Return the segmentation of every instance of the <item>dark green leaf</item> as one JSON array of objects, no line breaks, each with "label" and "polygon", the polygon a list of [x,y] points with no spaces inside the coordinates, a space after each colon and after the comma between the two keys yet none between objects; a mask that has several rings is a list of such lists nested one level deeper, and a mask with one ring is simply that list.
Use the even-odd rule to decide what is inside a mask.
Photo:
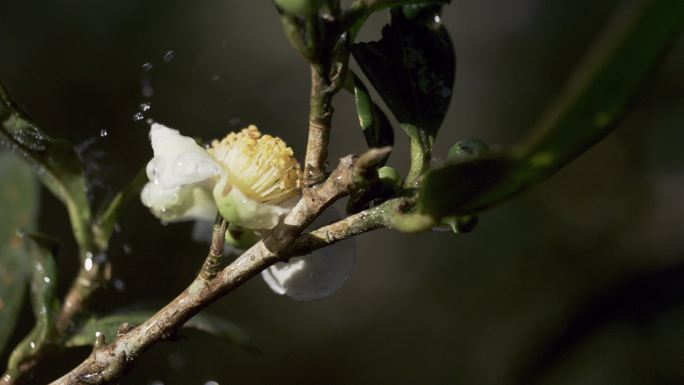
[{"label": "dark green leaf", "polygon": [[449,35],[440,21],[434,8],[429,8],[430,17],[424,16],[408,19],[399,8],[393,11],[391,24],[384,27],[382,33],[382,39],[376,42],[354,44],[352,51],[354,57],[371,83],[412,140],[417,141],[423,153],[429,158],[433,142],[446,114],[451,98],[455,72],[455,56]]},{"label": "dark green leaf", "polygon": [[0,152],[0,205],[2,209],[2,220],[0,220],[0,353],[4,350],[6,343],[14,328],[17,316],[22,306],[24,299],[29,266],[27,253],[17,232],[18,228],[34,228],[38,206],[38,192],[39,184],[28,167],[10,153]]},{"label": "dark green leaf", "polygon": [[363,131],[364,136],[369,147],[373,148],[377,148],[394,145],[394,133],[391,125],[384,113],[372,100],[368,90],[359,78],[350,71],[347,78],[350,90],[354,93],[355,103],[360,125]]},{"label": "dark green leaf", "polygon": [[[103,334],[106,342],[110,343],[116,339],[117,331],[122,324],[127,323],[131,326],[139,325],[155,314],[155,310],[137,310],[133,311],[123,311],[97,318],[92,318],[87,321],[66,341],[66,345],[72,347],[94,345],[97,335]],[[245,332],[234,324],[220,317],[204,313],[200,313],[188,321],[183,328],[197,330],[209,334],[240,348],[249,351],[255,351],[256,349]]]},{"label": "dark green leaf", "polygon": [[53,256],[57,243],[52,239],[41,235],[22,233],[22,240],[29,256],[31,280],[31,302],[36,323],[28,335],[19,343],[10,356],[7,367],[7,372],[12,376],[19,372],[21,367],[28,359],[44,353],[44,347],[55,342],[55,321],[60,308],[59,304],[56,298],[56,267]]},{"label": "dark green leaf", "polygon": [[27,161],[33,168],[39,178],[52,193],[66,205],[69,214],[75,236],[80,245],[90,247],[89,224],[91,216],[86,193],[86,184],[82,165],[73,147],[69,142],[65,140],[52,138],[39,128],[13,103],[4,86],[0,82],[0,142]]},{"label": "dark green leaf", "polygon": [[684,19],[684,2],[667,0],[640,0],[614,21],[594,46],[560,97],[550,108],[527,140],[514,149],[478,159],[450,162],[427,173],[423,182],[419,207],[421,212],[439,218],[444,216],[473,213],[491,206],[534,184],[541,182],[606,136],[623,118],[641,86],[655,67],[680,28]]},{"label": "dark green leaf", "polygon": [[36,319],[37,323],[46,335],[53,329],[56,313],[59,307],[56,296],[57,280],[57,268],[54,259],[54,255],[57,248],[57,241],[51,238],[42,235],[26,233],[22,235],[25,247],[30,257],[30,268],[31,278],[30,282],[31,292],[31,301],[34,315]]}]

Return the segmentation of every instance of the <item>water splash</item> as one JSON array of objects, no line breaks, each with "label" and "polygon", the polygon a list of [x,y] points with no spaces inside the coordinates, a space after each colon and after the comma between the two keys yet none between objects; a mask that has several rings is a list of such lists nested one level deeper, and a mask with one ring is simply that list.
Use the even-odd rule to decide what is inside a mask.
[{"label": "water splash", "polygon": [[153,68],[153,64],[151,62],[147,62],[142,65],[142,69],[147,72],[148,72]]},{"label": "water splash", "polygon": [[144,119],[144,114],[141,112],[136,112],[133,116],[133,121],[142,121],[140,120]]},{"label": "water splash", "polygon": [[168,63],[169,62],[174,59],[175,55],[175,52],[172,50],[170,50],[166,52],[163,57],[164,62]]}]

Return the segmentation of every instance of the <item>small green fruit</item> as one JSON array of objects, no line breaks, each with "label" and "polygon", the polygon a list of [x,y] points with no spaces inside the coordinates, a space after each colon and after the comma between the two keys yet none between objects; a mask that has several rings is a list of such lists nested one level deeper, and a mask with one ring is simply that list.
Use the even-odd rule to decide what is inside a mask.
[{"label": "small green fruit", "polygon": [[400,186],[402,182],[402,178],[398,171],[390,166],[385,166],[378,169],[378,177],[381,183],[388,185],[395,186]]},{"label": "small green fruit", "polygon": [[451,147],[447,156],[449,160],[467,160],[481,157],[490,153],[490,149],[488,145],[481,140],[473,139],[467,139],[458,142]]}]

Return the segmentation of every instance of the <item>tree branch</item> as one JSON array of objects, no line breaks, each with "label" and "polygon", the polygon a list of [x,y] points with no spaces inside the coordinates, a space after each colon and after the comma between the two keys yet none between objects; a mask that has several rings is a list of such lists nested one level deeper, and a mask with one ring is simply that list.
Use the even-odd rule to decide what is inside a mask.
[{"label": "tree branch", "polygon": [[[306,235],[300,235],[301,231],[315,219],[330,204],[370,181],[374,173],[369,172],[376,167],[387,153],[389,148],[373,149],[360,157],[350,156],[341,159],[339,165],[322,185],[307,192],[289,214],[271,231],[265,234],[264,238],[249,249],[214,277],[201,273],[196,278],[182,293],[148,320],[119,337],[109,345],[96,347],[88,358],[73,370],[53,383],[54,385],[75,384],[103,384],[112,382],[122,376],[142,353],[158,342],[170,339],[191,317],[276,262],[286,260],[297,253],[305,253],[357,234],[377,228],[385,222],[379,218],[380,209],[372,209],[366,214],[360,213]],[[212,245],[224,236],[222,232],[214,230]],[[209,252],[210,259],[213,251]]]}]

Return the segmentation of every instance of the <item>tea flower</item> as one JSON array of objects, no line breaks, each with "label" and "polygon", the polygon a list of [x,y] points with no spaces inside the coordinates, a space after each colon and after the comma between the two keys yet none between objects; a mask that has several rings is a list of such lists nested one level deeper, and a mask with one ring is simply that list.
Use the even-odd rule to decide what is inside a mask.
[{"label": "tea flower", "polygon": [[207,151],[201,147],[191,138],[183,136],[176,130],[154,123],[149,133],[155,157],[148,163],[147,172],[150,181],[141,192],[141,201],[158,217],[166,222],[189,220],[213,220],[217,209],[228,222],[247,228],[259,230],[273,228],[282,216],[290,210],[299,193],[300,167],[291,150],[281,139],[261,134],[255,126],[251,126],[238,133],[231,133],[221,141],[215,140]]},{"label": "tea flower", "polygon": [[[215,140],[208,149],[201,148],[192,138],[181,135],[178,131],[156,123],[151,126],[150,135],[154,156],[147,166],[148,182],[141,192],[141,200],[153,214],[166,223],[186,220],[213,221],[218,211],[230,224],[253,230],[259,235],[259,230],[271,229],[279,222],[280,218],[291,210],[300,194],[301,169],[292,151],[281,139],[260,133],[256,126],[250,126],[237,133],[231,133],[221,140]],[[285,294],[296,300],[310,300],[325,297],[340,288],[351,273],[355,260],[355,250],[353,241],[347,240],[305,256],[293,258],[287,263],[279,263],[262,272],[262,276],[272,290],[280,294]],[[339,215],[331,215],[328,210],[313,224],[319,226],[339,219]]]},{"label": "tea flower", "polygon": [[294,198],[299,195],[301,173],[299,164],[295,158],[293,152],[281,139],[260,133],[256,126],[252,125],[238,133],[231,133],[221,141],[215,140],[208,151],[221,164],[223,171],[219,180],[212,191],[220,214],[232,223],[251,229],[268,229],[274,227],[282,215],[290,211],[295,202]]}]

